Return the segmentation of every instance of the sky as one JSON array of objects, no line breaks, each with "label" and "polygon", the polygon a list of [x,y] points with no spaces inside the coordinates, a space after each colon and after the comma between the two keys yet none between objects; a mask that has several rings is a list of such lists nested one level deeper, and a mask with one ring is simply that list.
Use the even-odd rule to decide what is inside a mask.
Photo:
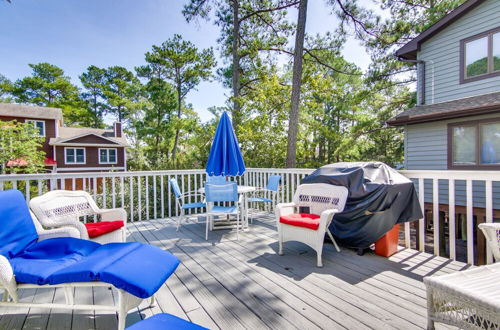
[{"label": "sky", "polygon": [[[0,69],[1,73],[12,81],[31,74],[28,64],[33,63],[47,62],[61,67],[71,79],[73,83],[79,85],[78,76],[91,65],[102,67],[116,65],[123,66],[130,70],[144,64],[144,53],[150,50],[152,45],[161,43],[179,33],[200,48],[217,47],[218,27],[211,22],[187,23],[181,13],[185,0],[14,0],[10,3],[0,0]],[[206,109],[212,106],[223,106],[230,92],[217,81],[201,83],[196,90],[187,94],[187,102],[191,103],[204,122],[213,116]],[[331,10],[324,5],[325,1],[314,0],[309,2],[306,32],[310,34],[323,33],[334,30],[337,25],[335,16],[330,14]],[[343,53],[346,59],[356,64],[365,70],[370,62],[369,57],[356,40],[350,39],[346,44]],[[290,17],[296,17],[296,11],[290,11]]]}]

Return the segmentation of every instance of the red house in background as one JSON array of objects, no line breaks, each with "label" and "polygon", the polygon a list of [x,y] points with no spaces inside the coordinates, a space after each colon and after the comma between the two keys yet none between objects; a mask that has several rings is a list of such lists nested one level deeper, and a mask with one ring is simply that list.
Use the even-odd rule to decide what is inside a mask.
[{"label": "red house in background", "polygon": [[127,170],[126,149],[129,145],[122,132],[121,123],[115,123],[112,129],[103,129],[68,127],[63,127],[63,117],[61,109],[56,108],[22,105],[18,104],[0,103],[0,121],[7,121],[30,122],[39,129],[40,135],[45,138],[42,148],[46,155],[45,163],[48,171],[53,172],[84,172],[123,171]]}]

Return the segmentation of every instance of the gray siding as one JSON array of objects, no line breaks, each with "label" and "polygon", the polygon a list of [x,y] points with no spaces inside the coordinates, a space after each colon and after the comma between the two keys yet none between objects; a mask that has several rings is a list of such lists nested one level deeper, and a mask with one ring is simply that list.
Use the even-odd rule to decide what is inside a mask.
[{"label": "gray siding", "polygon": [[[421,45],[421,49],[417,55],[418,59],[426,61],[425,74],[425,104],[438,103],[466,97],[500,91],[500,76],[490,78],[462,84],[460,84],[459,69],[459,58],[460,40],[500,26],[500,0],[486,0],[484,3],[473,9],[458,20]],[[422,92],[419,87],[418,92]]]},{"label": "gray siding", "polygon": [[[449,123],[488,118],[500,118],[500,114],[493,114],[463,118],[412,125],[408,125],[405,129],[406,134],[405,139],[405,162],[407,170],[447,170],[447,124]],[[485,186],[483,182],[474,182],[473,188],[474,206],[479,207],[484,207]],[[456,181],[456,201],[458,205],[465,205],[465,182]],[[440,194],[439,199],[441,203],[448,204],[448,185],[447,180],[440,180],[439,186]],[[500,208],[500,182],[494,182],[493,188],[494,198],[494,208]],[[432,202],[432,180],[425,180],[425,202]]]}]

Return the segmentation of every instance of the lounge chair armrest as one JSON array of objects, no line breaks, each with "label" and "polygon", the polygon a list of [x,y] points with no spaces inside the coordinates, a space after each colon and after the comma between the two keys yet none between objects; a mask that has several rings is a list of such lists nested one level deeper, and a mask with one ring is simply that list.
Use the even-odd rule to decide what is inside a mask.
[{"label": "lounge chair armrest", "polygon": [[98,213],[99,214],[101,215],[101,220],[104,221],[111,221],[122,220],[125,224],[127,221],[127,212],[122,208],[116,208],[114,209],[100,209]]},{"label": "lounge chair armrest", "polygon": [[8,259],[4,256],[0,254],[0,284],[9,294],[14,301],[14,302],[18,302],[17,289],[17,285],[14,274],[13,269]]},{"label": "lounge chair armrest", "polygon": [[81,238],[81,234],[79,230],[75,227],[71,226],[66,226],[62,227],[49,229],[46,229],[41,232],[38,233],[39,239],[37,240],[41,241],[52,238],[65,237]]},{"label": "lounge chair armrest", "polygon": [[334,215],[340,212],[336,209],[329,209],[324,211],[323,211],[320,216],[320,227],[324,227],[325,228],[329,225],[332,220]]},{"label": "lounge chair armrest", "polygon": [[279,219],[279,217],[292,214],[295,212],[296,203],[280,203],[276,205],[275,212],[277,218]]}]

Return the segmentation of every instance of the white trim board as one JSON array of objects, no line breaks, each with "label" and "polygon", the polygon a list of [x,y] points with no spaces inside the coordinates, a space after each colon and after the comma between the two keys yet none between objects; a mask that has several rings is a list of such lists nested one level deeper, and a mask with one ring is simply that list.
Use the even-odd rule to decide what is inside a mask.
[{"label": "white trim board", "polygon": [[61,172],[80,171],[112,171],[114,170],[123,171],[126,169],[123,167],[74,167],[60,168],[61,167],[57,168],[57,172]]},{"label": "white trim board", "polygon": [[119,145],[119,143],[107,137],[93,133],[85,133],[83,134],[82,134],[68,138],[65,139],[57,142],[58,143],[62,143],[83,137],[87,136],[92,135],[99,138],[112,142],[114,144]]}]

